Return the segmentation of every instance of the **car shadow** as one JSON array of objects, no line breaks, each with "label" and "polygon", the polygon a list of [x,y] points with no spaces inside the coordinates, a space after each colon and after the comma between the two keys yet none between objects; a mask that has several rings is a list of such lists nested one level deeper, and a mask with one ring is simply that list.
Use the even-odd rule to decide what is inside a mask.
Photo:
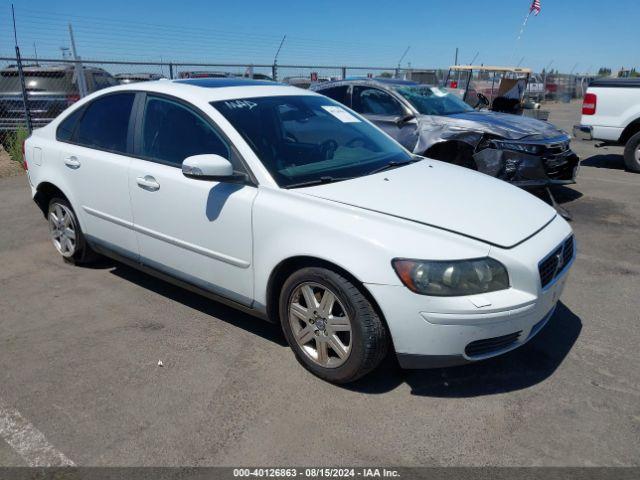
[{"label": "car shadow", "polygon": [[[436,397],[464,398],[503,393],[527,388],[540,383],[553,374],[572,348],[582,329],[582,322],[565,304],[559,303],[555,313],[543,330],[533,339],[523,346],[502,356],[476,363],[453,367],[428,370],[402,370],[398,365],[395,355],[390,354],[376,370],[357,381],[340,387],[361,393],[380,394],[389,392],[404,384],[410,385],[412,395]],[[111,268],[110,272],[124,280],[135,284],[177,302],[266,339],[281,347],[288,347],[287,342],[278,325],[254,317],[185,289],[176,287],[169,283],[116,261],[103,260],[103,268]],[[293,354],[290,361],[295,362]]]},{"label": "car shadow", "polygon": [[363,393],[381,394],[392,390],[404,383],[410,386],[412,395],[434,397],[465,398],[504,393],[528,388],[543,381],[552,375],[567,355],[576,341],[582,329],[581,320],[567,307],[560,302],[555,313],[543,330],[533,339],[523,346],[504,355],[480,362],[455,367],[427,370],[401,370],[391,355],[379,369],[345,388]]},{"label": "car shadow", "polygon": [[183,288],[177,287],[170,283],[116,261],[104,260],[104,263],[111,267],[110,273],[164,297],[215,318],[259,336],[280,346],[288,346],[280,328],[272,323],[262,320]]},{"label": "car shadow", "polygon": [[624,158],[623,155],[617,154],[599,154],[586,158],[581,161],[581,166],[619,170],[626,170],[626,166],[624,162]]},{"label": "car shadow", "polygon": [[[574,201],[582,197],[582,193],[569,187],[560,185],[555,185],[550,187],[549,186],[554,199],[560,205]],[[530,193],[551,206],[552,203],[546,188],[537,188],[528,190]]]}]

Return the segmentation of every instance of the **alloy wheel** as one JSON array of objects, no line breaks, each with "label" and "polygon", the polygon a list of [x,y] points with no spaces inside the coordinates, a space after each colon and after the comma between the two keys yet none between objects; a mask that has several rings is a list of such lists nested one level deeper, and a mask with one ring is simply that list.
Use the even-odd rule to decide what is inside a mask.
[{"label": "alloy wheel", "polygon": [[327,368],[336,368],[345,363],[351,351],[352,343],[352,330],[351,321],[343,304],[334,292],[322,285],[310,282],[305,282],[296,287],[290,298],[288,306],[288,315],[292,333],[297,344],[307,357],[320,366]]},{"label": "alloy wheel", "polygon": [[48,215],[50,235],[55,248],[63,257],[68,258],[73,256],[76,251],[77,243],[77,236],[76,227],[74,222],[73,215],[69,208],[59,203],[55,203],[51,207]]}]

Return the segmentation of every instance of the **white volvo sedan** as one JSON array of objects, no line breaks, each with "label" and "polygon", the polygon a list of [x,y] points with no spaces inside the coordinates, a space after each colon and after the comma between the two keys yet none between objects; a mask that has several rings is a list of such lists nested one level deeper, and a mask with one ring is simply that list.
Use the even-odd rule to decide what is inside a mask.
[{"label": "white volvo sedan", "polygon": [[338,383],[351,382],[375,368],[390,351],[404,368],[440,367],[486,359],[519,347],[539,332],[552,315],[576,252],[571,227],[550,207],[524,191],[477,172],[415,156],[356,113],[316,93],[274,83],[237,79],[203,79],[130,84],[103,90],[80,101],[47,126],[34,132],[24,145],[32,196],[47,218],[54,247],[68,262],[84,263],[101,253],[280,325],[299,363],[321,378]]}]

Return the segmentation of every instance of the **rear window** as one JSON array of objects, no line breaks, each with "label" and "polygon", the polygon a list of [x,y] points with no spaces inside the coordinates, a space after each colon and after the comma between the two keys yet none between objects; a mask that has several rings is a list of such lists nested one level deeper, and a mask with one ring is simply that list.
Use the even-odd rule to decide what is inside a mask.
[{"label": "rear window", "polygon": [[[70,71],[25,71],[25,86],[28,91],[37,92],[60,92],[67,93],[77,91],[77,87],[73,81],[73,73]],[[21,87],[20,80],[17,69],[0,71],[0,91],[5,92],[21,92]]]},{"label": "rear window", "polygon": [[127,135],[130,115],[135,95],[134,93],[110,94],[97,99],[85,107],[85,112],[76,128],[72,141],[83,146],[125,154],[127,150]]}]

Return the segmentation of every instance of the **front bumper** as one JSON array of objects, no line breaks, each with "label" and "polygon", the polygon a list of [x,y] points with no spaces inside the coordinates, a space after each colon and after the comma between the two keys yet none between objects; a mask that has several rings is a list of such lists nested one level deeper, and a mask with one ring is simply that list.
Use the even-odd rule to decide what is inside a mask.
[{"label": "front bumper", "polygon": [[575,183],[579,168],[579,158],[569,147],[567,142],[546,146],[543,152],[537,155],[511,150],[494,148],[486,148],[477,152],[474,156],[479,171],[499,178],[520,187],[542,187],[552,185],[563,185]]},{"label": "front bumper", "polygon": [[593,133],[593,127],[588,125],[575,125],[573,128],[573,137],[578,139],[585,140],[594,140]]},{"label": "front bumper", "polygon": [[511,285],[509,289],[485,294],[463,297],[433,297],[415,294],[404,286],[367,284],[368,289],[376,300],[387,322],[400,365],[404,368],[437,368],[478,361],[497,356],[519,347],[533,338],[546,324],[552,316],[564,288],[572,262],[575,258],[575,247],[572,255],[552,282],[543,288],[540,280],[539,263],[557,249],[570,235],[570,230],[564,221],[555,221],[533,238],[512,249],[499,251],[493,247],[490,255],[505,264],[510,269]]}]

